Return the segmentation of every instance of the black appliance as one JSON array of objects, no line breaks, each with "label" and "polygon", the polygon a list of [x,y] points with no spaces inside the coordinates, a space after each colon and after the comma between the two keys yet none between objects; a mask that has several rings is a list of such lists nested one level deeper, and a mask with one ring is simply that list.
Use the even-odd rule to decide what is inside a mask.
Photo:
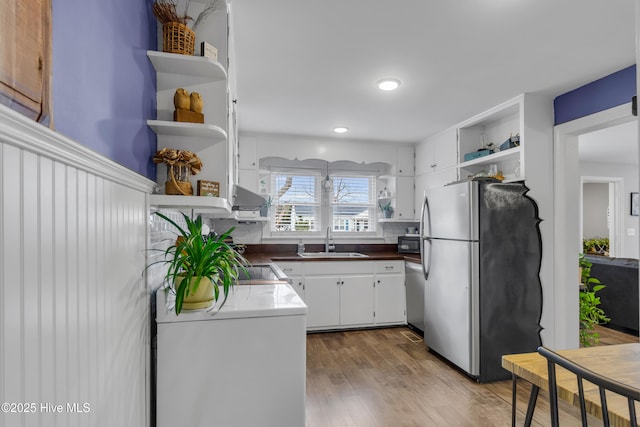
[{"label": "black appliance", "polygon": [[397,246],[398,253],[409,253],[420,254],[420,236],[416,234],[417,235],[404,235],[398,236],[398,242]]}]

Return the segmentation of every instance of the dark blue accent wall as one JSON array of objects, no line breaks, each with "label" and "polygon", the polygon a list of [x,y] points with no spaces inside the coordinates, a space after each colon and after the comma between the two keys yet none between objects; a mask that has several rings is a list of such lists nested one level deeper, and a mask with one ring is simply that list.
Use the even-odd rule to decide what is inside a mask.
[{"label": "dark blue accent wall", "polygon": [[627,103],[631,102],[631,98],[636,94],[636,66],[633,65],[583,86],[559,96],[554,101],[555,126],[581,117],[582,117]]},{"label": "dark blue accent wall", "polygon": [[76,0],[52,0],[52,34],[53,68],[52,89],[54,126],[57,131],[136,172],[155,181],[155,167],[150,159],[156,148],[156,136],[146,125],[146,120],[156,118],[156,85],[154,69],[146,55],[146,50],[155,50],[157,45],[156,21],[151,9],[152,0],[118,0],[98,1]]}]

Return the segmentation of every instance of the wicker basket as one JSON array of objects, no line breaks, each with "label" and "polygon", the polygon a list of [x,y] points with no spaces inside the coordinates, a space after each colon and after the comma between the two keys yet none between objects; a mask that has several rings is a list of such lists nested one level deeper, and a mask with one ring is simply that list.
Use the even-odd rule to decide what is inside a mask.
[{"label": "wicker basket", "polygon": [[189,55],[193,55],[195,46],[195,35],[194,31],[184,24],[176,22],[171,22],[163,24],[163,51],[165,52]]}]

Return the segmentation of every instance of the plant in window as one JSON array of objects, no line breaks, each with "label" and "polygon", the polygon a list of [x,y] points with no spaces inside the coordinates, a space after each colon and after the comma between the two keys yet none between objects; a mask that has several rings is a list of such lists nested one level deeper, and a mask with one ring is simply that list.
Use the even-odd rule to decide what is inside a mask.
[{"label": "plant in window", "polygon": [[591,271],[592,263],[585,258],[583,254],[579,254],[579,265],[581,272],[581,283],[584,287],[579,293],[580,328],[579,333],[580,342],[581,346],[591,346],[599,342],[599,334],[593,330],[595,325],[602,324],[609,322],[610,320],[599,306],[601,302],[597,292],[606,287],[597,278],[591,277]]}]

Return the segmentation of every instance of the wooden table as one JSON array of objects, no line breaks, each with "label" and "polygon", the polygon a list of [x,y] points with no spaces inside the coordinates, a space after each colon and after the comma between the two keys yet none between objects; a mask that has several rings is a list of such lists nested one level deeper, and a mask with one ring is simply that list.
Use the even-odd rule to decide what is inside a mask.
[{"label": "wooden table", "polygon": [[[631,386],[640,388],[640,343],[625,344],[593,347],[558,351],[556,352],[595,372]],[[516,381],[518,377],[526,380],[532,384],[529,406],[525,420],[525,426],[529,426],[531,421],[539,389],[548,390],[547,360],[536,352],[531,353],[504,355],[502,359],[502,367],[513,373],[512,423],[515,427],[516,393]],[[556,373],[559,397],[579,407],[578,388],[575,374],[557,366]],[[626,427],[630,425],[627,400],[619,396],[607,393],[607,400],[610,416],[611,425],[617,427]],[[584,388],[587,412],[597,417],[601,418],[600,400],[597,387],[590,383],[584,381]],[[636,403],[636,411],[640,411],[640,406]]]}]

